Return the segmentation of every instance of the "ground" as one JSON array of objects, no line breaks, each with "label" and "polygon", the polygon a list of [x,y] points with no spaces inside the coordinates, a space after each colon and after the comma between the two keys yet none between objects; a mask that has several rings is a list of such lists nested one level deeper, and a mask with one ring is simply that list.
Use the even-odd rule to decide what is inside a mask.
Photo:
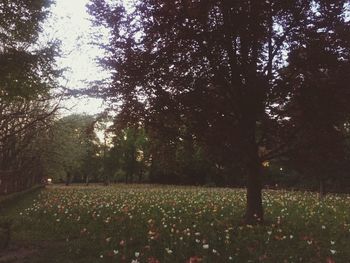
[{"label": "ground", "polygon": [[6,209],[5,213],[13,220],[10,246],[7,250],[0,252],[0,262],[26,262],[30,263],[59,262],[85,263],[90,262],[192,262],[328,262],[350,262],[350,195],[329,195],[322,202],[318,201],[317,194],[308,192],[274,191],[263,191],[266,223],[258,226],[244,225],[242,219],[245,207],[245,189],[133,185],[105,186],[50,186],[45,189],[29,195]]}]

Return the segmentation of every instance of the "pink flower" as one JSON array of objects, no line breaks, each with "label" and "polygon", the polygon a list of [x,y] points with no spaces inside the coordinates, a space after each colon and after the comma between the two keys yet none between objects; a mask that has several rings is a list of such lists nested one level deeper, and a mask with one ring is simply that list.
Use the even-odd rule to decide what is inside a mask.
[{"label": "pink flower", "polygon": [[157,259],[153,257],[149,257],[147,261],[147,263],[159,263],[161,262]]},{"label": "pink flower", "polygon": [[202,258],[198,256],[193,256],[189,258],[186,262],[187,263],[197,263],[202,262]]}]

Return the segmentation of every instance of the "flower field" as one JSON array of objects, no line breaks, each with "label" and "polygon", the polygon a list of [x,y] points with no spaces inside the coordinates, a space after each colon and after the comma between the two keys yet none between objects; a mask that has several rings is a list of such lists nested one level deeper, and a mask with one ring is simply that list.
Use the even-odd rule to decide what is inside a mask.
[{"label": "flower field", "polygon": [[28,206],[19,212],[17,228],[25,228],[26,233],[39,233],[40,239],[62,240],[64,255],[68,262],[143,262],[147,263],[166,262],[323,262],[350,262],[350,195],[328,195],[321,203],[314,192],[264,191],[265,224],[259,226],[243,225],[242,220],[245,207],[245,191],[241,189],[228,189],[189,187],[133,185],[118,185],[109,187],[93,186],[48,187]]}]

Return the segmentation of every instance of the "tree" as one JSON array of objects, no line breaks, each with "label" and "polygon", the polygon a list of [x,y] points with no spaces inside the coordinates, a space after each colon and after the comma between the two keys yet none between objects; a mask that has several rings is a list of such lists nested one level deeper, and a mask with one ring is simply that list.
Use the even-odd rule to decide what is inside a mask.
[{"label": "tree", "polygon": [[45,176],[42,160],[47,138],[48,131],[52,123],[56,108],[52,106],[50,101],[20,101],[4,103],[0,103],[0,112],[1,116],[0,123],[0,188],[2,193],[8,193],[23,190],[41,182],[41,178]]},{"label": "tree", "polygon": [[48,13],[48,9],[52,2],[48,0],[15,0],[13,1],[1,1],[0,6],[0,114],[0,172],[1,176],[0,181],[1,188],[5,189],[11,185],[11,191],[17,191],[22,190],[40,182],[41,178],[45,176],[43,166],[42,158],[48,131],[58,107],[52,100],[50,90],[57,86],[56,78],[61,73],[56,68],[55,61],[58,51],[58,42],[39,43],[39,35],[41,31],[41,26]]},{"label": "tree", "polygon": [[84,115],[70,115],[57,120],[51,130],[51,141],[48,148],[52,149],[46,157],[47,171],[55,180],[64,180],[68,186],[73,179],[88,182],[90,176],[94,173],[98,173],[98,163],[95,159],[99,153],[99,142],[94,131],[94,126],[95,120],[92,116]]},{"label": "tree", "polygon": [[[245,217],[247,223],[263,221],[261,170],[262,158],[259,154],[260,144],[265,142],[265,127],[271,128],[268,124],[281,125],[278,121],[272,119],[269,110],[276,99],[275,88],[285,56],[295,47],[302,44],[302,37],[317,12],[323,12],[322,7],[328,1],[229,1],[156,1],[152,0],[142,1],[137,4],[134,12],[128,13],[121,5],[111,5],[106,1],[95,0],[89,7],[97,26],[107,26],[112,34],[110,45],[105,47],[109,54],[100,62],[113,72],[112,83],[104,88],[98,88],[101,96],[112,101],[122,101],[121,109],[131,119],[139,115],[146,128],[176,137],[179,127],[184,124],[207,149],[215,162],[237,163],[247,182],[247,207]],[[336,7],[328,15],[341,15],[344,10],[346,1],[336,1]],[[331,19],[326,19],[324,23],[332,23]],[[277,152],[282,148],[278,145]]]},{"label": "tree", "polygon": [[108,153],[108,157],[106,161],[107,170],[112,174],[119,174],[124,176],[125,183],[136,182],[136,175],[140,183],[147,169],[149,156],[148,149],[148,138],[143,128],[141,127],[131,127],[121,128],[115,125],[114,125],[108,129],[115,134],[112,140],[112,146]]},{"label": "tree", "polygon": [[58,54],[58,43],[54,41],[40,44],[39,41],[39,35],[42,30],[41,26],[48,13],[48,9],[53,2],[50,0],[31,0],[27,1],[21,0],[15,0],[13,1],[2,1],[0,4],[0,25],[1,29],[0,38],[0,93],[1,99],[11,100],[17,98],[22,98],[31,99],[35,98],[40,94],[47,93],[49,89],[56,85],[56,78],[60,72],[54,68],[55,58]]},{"label": "tree", "polygon": [[325,180],[335,177],[345,160],[344,126],[349,116],[350,108],[348,103],[349,97],[349,82],[350,64],[349,41],[350,37],[349,22],[345,22],[344,14],[342,10],[342,2],[335,3],[321,2],[319,6],[320,13],[315,13],[303,35],[299,45],[293,47],[288,60],[288,66],[282,69],[280,88],[285,96],[284,101],[279,103],[284,105],[283,109],[288,129],[299,135],[294,141],[290,142],[288,155],[290,160],[297,169],[319,181],[320,187],[320,197],[323,196]]}]

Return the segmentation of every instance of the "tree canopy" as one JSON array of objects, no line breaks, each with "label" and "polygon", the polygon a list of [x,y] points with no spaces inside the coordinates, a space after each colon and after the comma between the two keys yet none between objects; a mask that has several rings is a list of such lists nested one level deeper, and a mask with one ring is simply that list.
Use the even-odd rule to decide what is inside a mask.
[{"label": "tree canopy", "polygon": [[44,147],[49,129],[58,106],[52,99],[51,92],[53,88],[58,86],[57,78],[60,74],[55,62],[58,52],[58,42],[46,42],[39,39],[43,23],[48,14],[49,8],[53,1],[45,0],[28,0],[0,1],[0,161],[0,173],[1,177],[0,184],[1,193],[7,193],[28,188],[40,182],[45,175],[42,160]]},{"label": "tree canopy", "polygon": [[[108,27],[112,34],[109,45],[104,46],[108,54],[100,63],[113,72],[112,84],[99,86],[97,92],[112,103],[118,102],[118,120],[126,125],[143,122],[147,130],[173,145],[183,138],[182,127],[186,127],[187,132],[205,151],[207,156],[218,166],[236,165],[236,172],[245,176],[247,189],[247,202],[246,221],[251,222],[262,220],[263,212],[261,201],[261,162],[285,153],[293,138],[298,137],[301,130],[310,134],[301,122],[308,115],[320,122],[313,107],[304,107],[309,102],[317,107],[322,101],[321,95],[332,94],[333,102],[340,108],[323,108],[318,112],[330,125],[334,124],[335,115],[348,115],[348,110],[341,102],[348,94],[348,83],[338,76],[347,72],[349,63],[349,22],[346,16],[347,1],[228,1],[157,1],[149,0],[137,2],[132,12],[121,5],[96,0],[91,2],[89,9],[95,20],[96,25]],[[318,129],[311,122],[307,121],[308,125]],[[304,103],[300,100],[309,94]],[[336,89],[340,97],[334,93],[332,89]],[[314,86],[316,79],[321,83]],[[346,119],[338,119],[339,123]]]}]

